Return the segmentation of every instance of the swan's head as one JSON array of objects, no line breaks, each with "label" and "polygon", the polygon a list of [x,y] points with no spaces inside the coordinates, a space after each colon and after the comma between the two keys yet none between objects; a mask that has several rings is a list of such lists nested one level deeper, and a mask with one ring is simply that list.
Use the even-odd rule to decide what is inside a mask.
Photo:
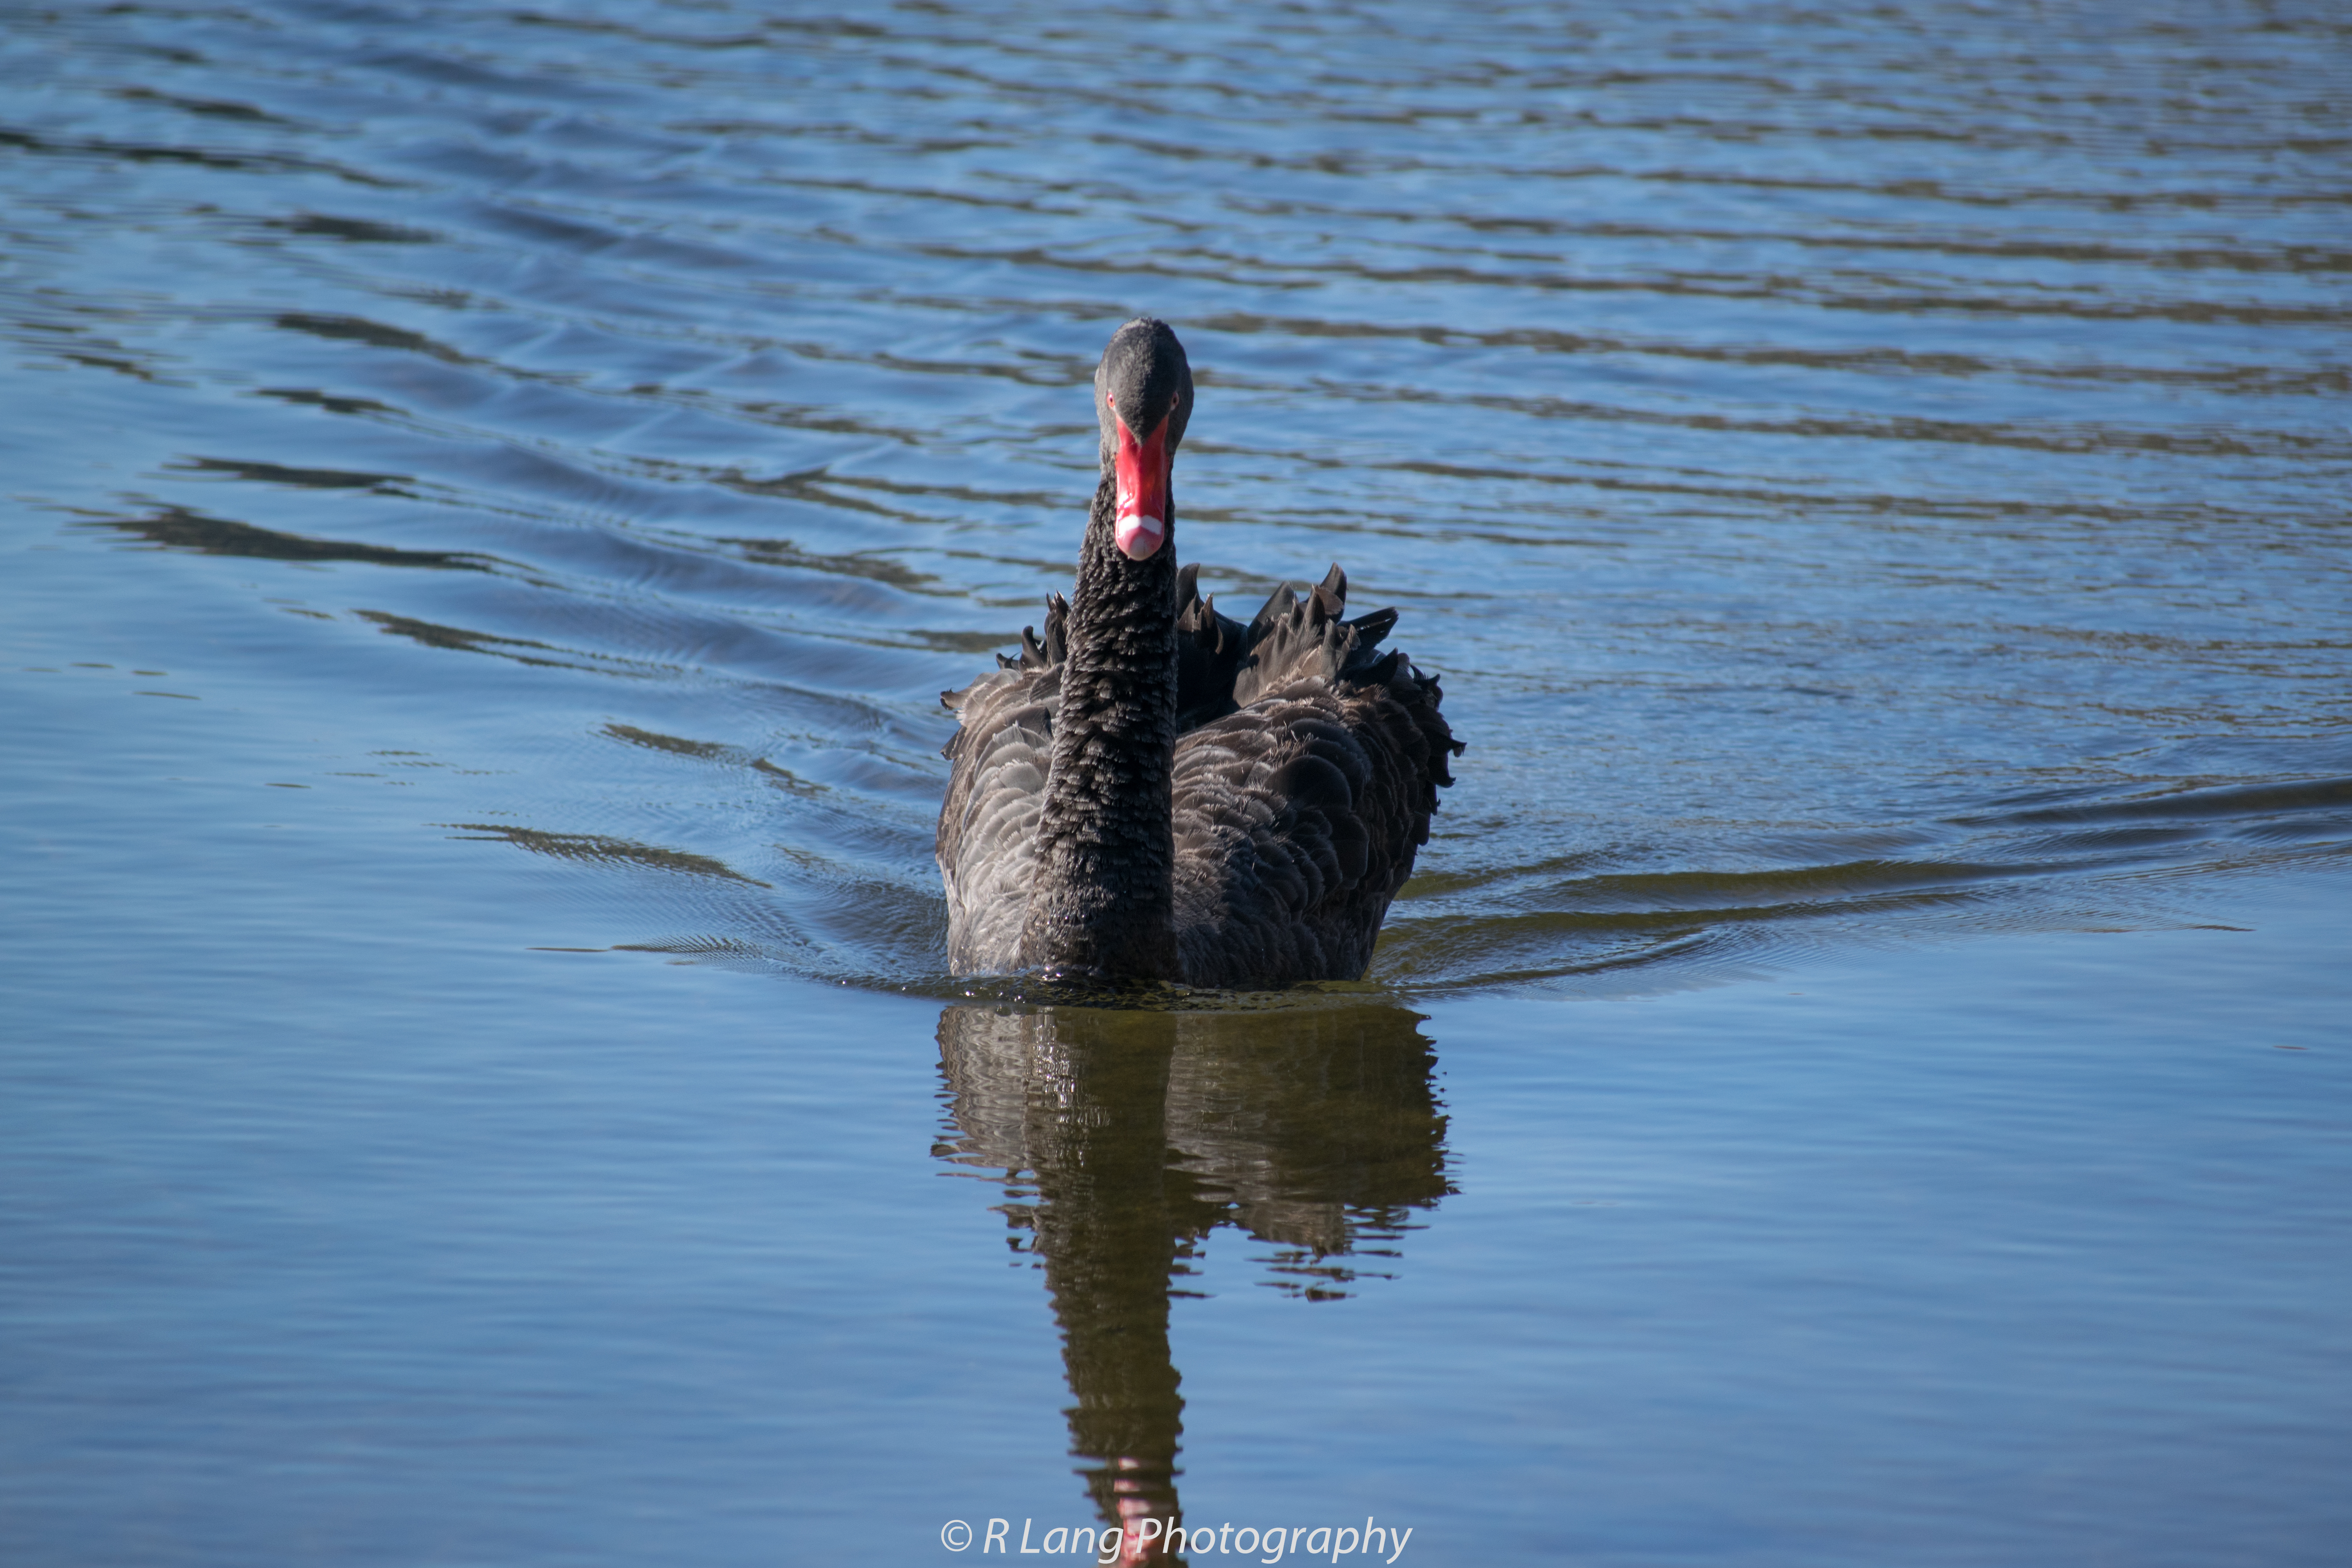
[{"label": "swan's head", "polygon": [[1117,476],[1116,542],[1130,560],[1147,560],[1160,549],[1167,536],[1171,466],[1184,432],[1192,404],[1192,380],[1184,350],[1171,327],[1156,319],[1142,317],[1126,323],[1113,335],[1095,374],[1095,397],[1101,431],[1100,461]]}]

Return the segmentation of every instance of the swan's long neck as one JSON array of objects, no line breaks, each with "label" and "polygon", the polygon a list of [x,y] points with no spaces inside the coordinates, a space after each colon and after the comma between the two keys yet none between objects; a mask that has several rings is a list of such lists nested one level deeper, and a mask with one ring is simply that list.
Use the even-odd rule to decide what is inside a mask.
[{"label": "swan's long neck", "polygon": [[1039,827],[1037,866],[1023,935],[1022,966],[1069,976],[1113,981],[1175,979],[1171,786],[1176,725],[1176,570],[1172,496],[1162,546],[1144,562],[1129,561],[1115,544],[1115,485],[1107,473],[1094,499],[1071,604],[1050,771]]}]

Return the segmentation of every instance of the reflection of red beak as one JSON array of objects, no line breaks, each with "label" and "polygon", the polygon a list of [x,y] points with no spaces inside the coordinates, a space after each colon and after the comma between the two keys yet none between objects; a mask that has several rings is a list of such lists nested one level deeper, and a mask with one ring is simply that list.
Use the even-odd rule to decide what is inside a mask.
[{"label": "reflection of red beak", "polygon": [[[1129,1476],[1119,1476],[1113,1482],[1120,1533],[1118,1568],[1146,1568],[1172,1561],[1166,1545],[1170,1528],[1177,1521],[1159,1512],[1156,1501],[1143,1493],[1143,1483]],[[1115,1462],[1124,1470],[1139,1467],[1139,1461],[1123,1457]]]},{"label": "reflection of red beak", "polygon": [[1122,419],[1113,416],[1118,440],[1115,464],[1117,493],[1116,541],[1119,549],[1131,560],[1143,561],[1156,552],[1165,539],[1168,510],[1170,460],[1167,447],[1169,422],[1164,418],[1145,440],[1139,442]]}]

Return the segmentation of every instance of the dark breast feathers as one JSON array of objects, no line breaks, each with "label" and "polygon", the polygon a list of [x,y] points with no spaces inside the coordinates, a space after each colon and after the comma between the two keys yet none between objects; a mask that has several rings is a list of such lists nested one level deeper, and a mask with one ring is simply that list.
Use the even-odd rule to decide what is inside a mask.
[{"label": "dark breast feathers", "polygon": [[[1346,581],[1338,567],[1301,601],[1282,588],[1245,627],[1198,597],[1193,567],[1180,574],[1178,729],[1172,781],[1174,919],[1181,976],[1191,985],[1249,990],[1362,975],[1388,905],[1408,877],[1459,746],[1440,712],[1440,686],[1397,651],[1376,651],[1397,618],[1391,609],[1344,620]],[[1051,602],[1044,640],[1024,630],[1021,658],[943,700],[961,713],[961,726],[944,752],[955,766],[936,842],[950,904],[950,962],[956,974],[1017,970],[1059,690],[1066,605]]]}]

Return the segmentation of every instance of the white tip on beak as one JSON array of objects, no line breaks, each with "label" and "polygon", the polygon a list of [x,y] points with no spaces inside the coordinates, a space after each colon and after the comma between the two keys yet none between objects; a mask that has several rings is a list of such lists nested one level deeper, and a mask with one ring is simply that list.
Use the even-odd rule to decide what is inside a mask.
[{"label": "white tip on beak", "polygon": [[1150,558],[1160,549],[1165,538],[1165,528],[1160,518],[1148,515],[1131,514],[1118,518],[1115,538],[1118,547],[1130,560],[1140,561]]}]

